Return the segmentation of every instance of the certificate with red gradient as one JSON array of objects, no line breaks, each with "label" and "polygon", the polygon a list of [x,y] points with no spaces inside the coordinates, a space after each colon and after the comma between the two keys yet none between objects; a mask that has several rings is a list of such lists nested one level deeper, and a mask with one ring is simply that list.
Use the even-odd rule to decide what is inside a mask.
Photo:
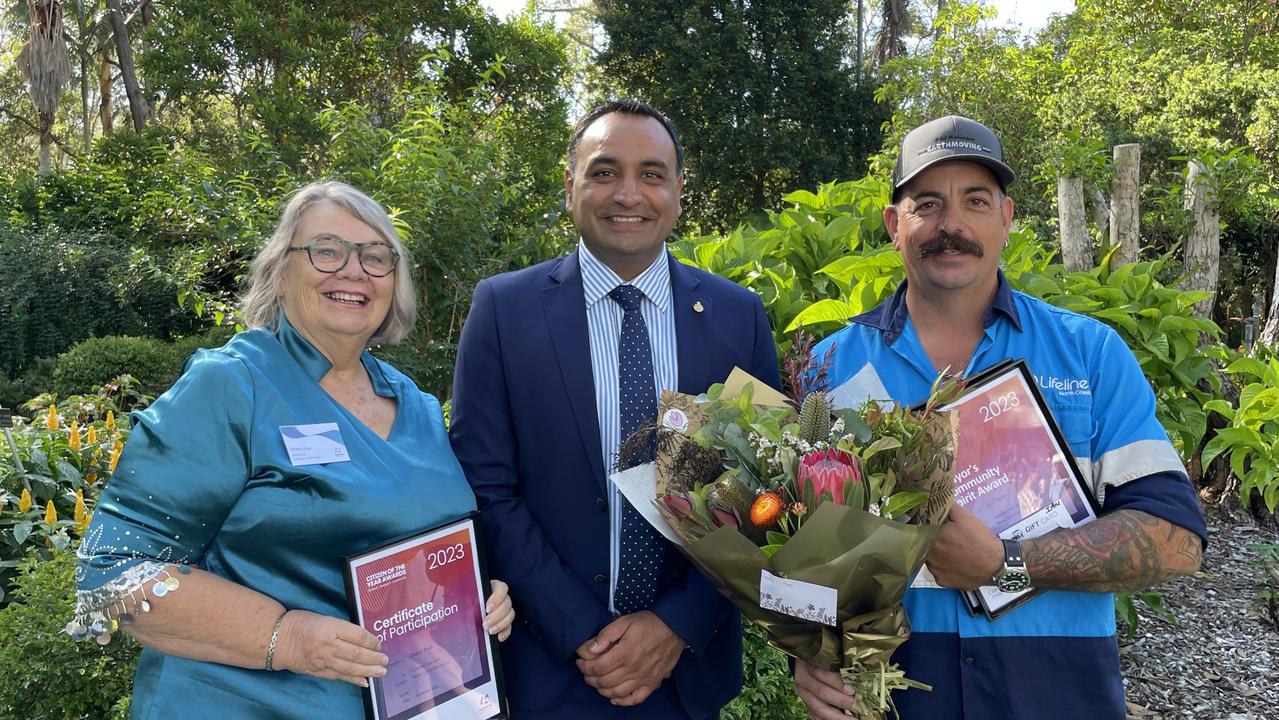
[{"label": "certificate with red gradient", "polygon": [[[944,408],[957,413],[959,425],[955,464],[955,502],[975,514],[1003,539],[1022,539],[1036,537],[1059,527],[1070,528],[1096,519],[1098,509],[1094,497],[1024,361],[1018,360],[999,364],[966,382],[963,397]],[[1004,593],[993,587],[983,587],[968,596],[994,619],[1031,598],[1036,592],[1033,588],[1016,593]]]},{"label": "certificate with red gradient", "polygon": [[373,720],[466,720],[508,717],[497,656],[491,636],[483,628],[486,582],[479,545],[478,514],[473,513],[461,519],[346,559],[346,585],[352,621],[377,636],[389,661],[386,676],[372,679],[365,695],[366,715]]}]

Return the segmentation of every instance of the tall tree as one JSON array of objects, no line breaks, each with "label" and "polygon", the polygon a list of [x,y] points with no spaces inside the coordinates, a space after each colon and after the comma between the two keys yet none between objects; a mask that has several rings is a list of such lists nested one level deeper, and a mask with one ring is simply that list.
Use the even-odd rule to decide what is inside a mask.
[{"label": "tall tree", "polygon": [[[441,80],[446,93],[459,99],[471,90],[494,59],[503,56],[503,72],[488,77],[489,86],[502,88],[502,99],[535,103],[559,92],[562,78],[562,51],[524,21],[500,22],[473,0],[387,0],[377,3],[351,3],[344,0],[283,0],[266,4],[238,0],[170,0],[144,34],[146,46],[138,57],[150,90],[162,97],[169,111],[184,114],[197,128],[216,124],[218,109],[227,109],[240,129],[260,129],[274,144],[292,152],[324,142],[326,135],[315,118],[326,105],[357,101],[392,123],[396,91],[419,82]],[[423,58],[440,50],[448,54],[444,78],[427,77],[427,71],[437,65]]]},{"label": "tall tree", "polygon": [[854,37],[845,0],[600,0],[598,19],[607,37],[607,46],[598,59],[606,93],[639,96],[667,112],[684,136],[688,166],[685,214],[705,229],[723,229],[761,211],[788,190],[863,174],[868,154],[879,145],[879,129],[886,112],[873,101],[873,87],[852,68]]},{"label": "tall tree", "polygon": [[58,0],[26,0],[31,21],[29,38],[19,54],[18,63],[28,84],[28,92],[37,112],[40,144],[39,171],[43,174],[50,170],[54,119],[70,74],[70,61],[63,33],[63,4]]},{"label": "tall tree", "polygon": [[134,130],[141,133],[151,121],[151,109],[139,83],[127,23],[119,4],[119,0],[105,0],[122,77],[126,89]]}]

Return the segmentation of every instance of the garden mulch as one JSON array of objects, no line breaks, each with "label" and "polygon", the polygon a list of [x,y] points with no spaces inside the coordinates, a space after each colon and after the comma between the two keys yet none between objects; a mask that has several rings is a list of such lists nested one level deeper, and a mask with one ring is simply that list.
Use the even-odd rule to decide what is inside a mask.
[{"label": "garden mulch", "polygon": [[1191,717],[1197,720],[1279,720],[1279,631],[1256,601],[1256,554],[1246,547],[1252,543],[1279,544],[1279,530],[1273,520],[1260,525],[1236,505],[1205,506],[1210,543],[1199,574],[1174,581],[1157,588],[1177,622],[1165,622],[1140,606],[1141,618],[1136,636],[1130,641],[1121,640],[1121,664],[1126,686],[1129,720],[1171,720]]}]

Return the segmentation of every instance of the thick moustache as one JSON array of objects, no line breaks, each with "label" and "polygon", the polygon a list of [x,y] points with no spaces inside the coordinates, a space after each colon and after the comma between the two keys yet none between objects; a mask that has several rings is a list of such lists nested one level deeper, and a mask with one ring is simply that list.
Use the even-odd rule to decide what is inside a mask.
[{"label": "thick moustache", "polygon": [[984,256],[984,251],[979,244],[958,236],[942,233],[936,238],[921,244],[918,248],[919,257],[924,258],[951,250],[972,255],[979,258]]}]

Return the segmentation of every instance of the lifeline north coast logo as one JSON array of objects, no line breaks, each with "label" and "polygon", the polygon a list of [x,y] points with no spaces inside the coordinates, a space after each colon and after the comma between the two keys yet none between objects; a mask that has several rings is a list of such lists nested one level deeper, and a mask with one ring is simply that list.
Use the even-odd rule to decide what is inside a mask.
[{"label": "lifeline north coast logo", "polygon": [[1053,376],[1036,375],[1036,379],[1042,389],[1054,391],[1060,397],[1083,396],[1092,396],[1088,379],[1067,378],[1065,379]]}]

